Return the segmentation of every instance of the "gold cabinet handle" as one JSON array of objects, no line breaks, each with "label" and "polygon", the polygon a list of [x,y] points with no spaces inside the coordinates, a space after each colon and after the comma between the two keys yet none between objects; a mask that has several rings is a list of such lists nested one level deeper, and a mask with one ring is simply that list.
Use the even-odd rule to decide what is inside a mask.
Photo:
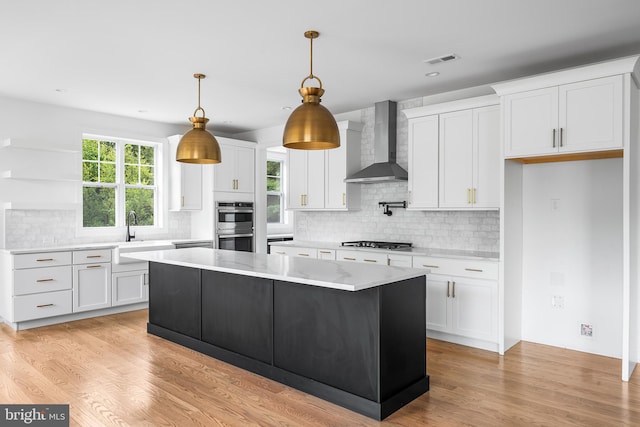
[{"label": "gold cabinet handle", "polygon": [[456,282],[454,281],[452,281],[452,298],[455,298],[456,296],[456,290],[455,292]]},{"label": "gold cabinet handle", "polygon": [[52,258],[47,258],[45,259],[36,259],[36,262],[50,262],[55,260]]},{"label": "gold cabinet handle", "polygon": [[447,298],[451,297],[450,296],[450,281],[447,281]]},{"label": "gold cabinet handle", "polygon": [[347,257],[343,257],[343,260],[355,261],[356,260],[355,258]]},{"label": "gold cabinet handle", "polygon": [[483,272],[483,269],[466,268],[465,269],[466,271],[475,272]]},{"label": "gold cabinet handle", "polygon": [[562,147],[563,147],[563,128],[560,128],[560,139],[559,146]]},{"label": "gold cabinet handle", "polygon": [[439,268],[439,266],[435,265],[430,265],[422,264],[423,267],[430,268]]},{"label": "gold cabinet handle", "polygon": [[90,255],[85,258],[102,258],[102,256],[100,255]]},{"label": "gold cabinet handle", "polygon": [[376,263],[379,261],[375,260],[369,259],[365,259],[362,261]]},{"label": "gold cabinet handle", "polygon": [[299,253],[296,255],[300,256],[304,256],[307,257],[311,255],[307,253]]},{"label": "gold cabinet handle", "polygon": [[346,206],[346,193],[342,193],[342,206]]},{"label": "gold cabinet handle", "polygon": [[552,132],[552,147],[555,148],[556,148],[556,129],[554,128]]},{"label": "gold cabinet handle", "polygon": [[103,268],[103,266],[101,265],[90,265],[86,267],[87,269],[92,268]]},{"label": "gold cabinet handle", "polygon": [[55,280],[56,279],[50,278],[46,278],[48,279],[37,279],[36,282],[37,283],[51,282]]},{"label": "gold cabinet handle", "polygon": [[472,203],[475,204],[476,204],[476,190],[478,189],[474,188],[473,187],[472,196]]},{"label": "gold cabinet handle", "polygon": [[52,303],[48,303],[50,304],[46,304],[36,305],[37,308],[43,308],[53,306],[55,305]]},{"label": "gold cabinet handle", "polygon": [[184,200],[185,200],[184,196],[181,196],[181,207],[184,207]]},{"label": "gold cabinet handle", "polygon": [[283,252],[274,252],[277,254],[284,255],[287,253]]},{"label": "gold cabinet handle", "polygon": [[320,250],[319,253],[327,254],[331,254],[331,251],[326,251]]},{"label": "gold cabinet handle", "polygon": [[469,188],[467,188],[467,203],[470,204],[471,202],[471,189]]}]

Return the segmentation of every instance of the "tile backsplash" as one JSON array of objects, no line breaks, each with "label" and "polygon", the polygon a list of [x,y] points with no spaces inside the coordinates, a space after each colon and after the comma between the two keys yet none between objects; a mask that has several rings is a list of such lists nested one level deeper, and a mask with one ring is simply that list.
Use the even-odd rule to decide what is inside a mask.
[{"label": "tile backsplash", "polygon": [[377,206],[380,201],[400,201],[407,200],[407,183],[381,183],[362,185],[362,210],[350,212],[297,212],[295,222],[295,238],[299,240],[337,242],[353,240],[371,240],[409,242],[415,246],[442,249],[458,249],[495,252],[499,252],[499,211],[410,211],[400,208],[392,208],[393,215],[389,216],[383,215],[383,208]]},{"label": "tile backsplash", "polygon": [[[123,229],[121,235],[101,236],[92,235],[76,236],[76,211],[72,210],[5,210],[5,249],[21,249],[42,248],[99,242],[115,242],[124,241],[125,233]],[[190,235],[190,217],[188,212],[170,212],[168,218],[168,233],[160,235],[156,234],[148,239],[179,239]],[[137,232],[138,239],[145,238],[144,228],[134,227]]]}]

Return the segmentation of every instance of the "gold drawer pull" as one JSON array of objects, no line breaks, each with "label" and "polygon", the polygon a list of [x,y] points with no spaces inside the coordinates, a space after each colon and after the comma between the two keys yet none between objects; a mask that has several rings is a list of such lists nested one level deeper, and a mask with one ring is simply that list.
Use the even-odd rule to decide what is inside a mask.
[{"label": "gold drawer pull", "polygon": [[439,266],[435,265],[427,265],[423,264],[422,266],[428,268],[439,268]]},{"label": "gold drawer pull", "polygon": [[365,259],[362,261],[368,262],[372,262],[376,263],[379,261],[370,259]]},{"label": "gold drawer pull", "polygon": [[48,303],[50,304],[43,304],[35,306],[38,308],[43,308],[53,306],[55,305],[52,303]]},{"label": "gold drawer pull", "polygon": [[89,269],[90,268],[103,268],[103,266],[101,265],[88,265],[90,266],[85,267]]},{"label": "gold drawer pull", "polygon": [[55,260],[52,258],[47,258],[45,259],[36,259],[36,262],[50,262]]},{"label": "gold drawer pull", "polygon": [[90,255],[85,258],[102,258],[102,256],[100,255]]},{"label": "gold drawer pull", "polygon": [[331,254],[331,251],[326,251],[320,250],[319,253],[327,254]]},{"label": "gold drawer pull", "polygon": [[348,257],[343,257],[343,260],[355,261],[357,259]]},{"label": "gold drawer pull", "polygon": [[52,278],[49,278],[45,279],[37,279],[36,281],[37,283],[48,282],[50,282],[56,280]]},{"label": "gold drawer pull", "polygon": [[483,272],[483,270],[482,269],[466,268],[465,269],[466,271],[475,272]]},{"label": "gold drawer pull", "polygon": [[299,253],[296,255],[301,256],[305,256],[307,257],[311,255],[307,253]]},{"label": "gold drawer pull", "polygon": [[287,253],[283,252],[276,252],[274,253],[284,255]]}]

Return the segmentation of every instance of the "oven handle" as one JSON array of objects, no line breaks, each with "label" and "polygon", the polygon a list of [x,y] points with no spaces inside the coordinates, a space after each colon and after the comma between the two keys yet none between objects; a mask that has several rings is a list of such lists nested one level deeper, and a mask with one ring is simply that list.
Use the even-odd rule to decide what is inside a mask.
[{"label": "oven handle", "polygon": [[245,237],[253,237],[253,234],[251,233],[249,234],[230,234],[218,235],[218,238],[228,238]]},{"label": "oven handle", "polygon": [[246,209],[223,209],[219,208],[216,210],[220,213],[252,213],[255,211],[254,210],[250,208]]}]

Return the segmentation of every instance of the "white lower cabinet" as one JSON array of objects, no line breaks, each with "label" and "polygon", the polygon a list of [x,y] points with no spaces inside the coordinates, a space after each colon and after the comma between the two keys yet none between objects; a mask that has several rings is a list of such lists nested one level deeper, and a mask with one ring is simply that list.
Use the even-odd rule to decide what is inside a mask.
[{"label": "white lower cabinet", "polygon": [[112,306],[118,306],[144,302],[148,301],[149,295],[149,277],[148,262],[134,262],[136,263],[118,264],[112,264],[111,299]]},{"label": "white lower cabinet", "polygon": [[286,255],[288,256],[297,257],[318,258],[318,251],[316,248],[312,248],[292,246],[287,247],[279,246],[274,246],[271,250],[272,254]]},{"label": "white lower cabinet", "polygon": [[329,260],[335,260],[336,258],[336,251],[331,249],[318,249],[318,259]]},{"label": "white lower cabinet", "polygon": [[498,263],[489,261],[462,260],[419,256],[413,256],[413,268],[428,268],[432,271],[427,276],[426,302],[427,306],[427,314],[426,318],[427,336],[476,347],[497,351],[498,337]]},{"label": "white lower cabinet", "polygon": [[381,252],[371,252],[355,250],[336,250],[336,260],[343,261],[361,262],[364,263],[375,264],[388,265],[388,257],[387,253]]},{"label": "white lower cabinet", "polygon": [[78,312],[109,307],[111,306],[111,263],[95,263],[97,264],[77,265],[73,265],[73,311]]}]

